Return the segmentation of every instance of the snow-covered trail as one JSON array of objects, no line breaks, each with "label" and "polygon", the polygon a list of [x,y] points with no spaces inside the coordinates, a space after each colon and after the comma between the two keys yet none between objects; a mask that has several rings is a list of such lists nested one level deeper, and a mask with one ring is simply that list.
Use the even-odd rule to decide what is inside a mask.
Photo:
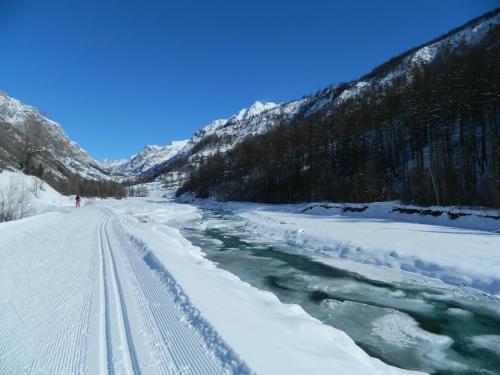
[{"label": "snow-covered trail", "polygon": [[24,373],[37,374],[116,374],[152,373],[171,374],[216,374],[227,373],[238,369],[241,374],[250,371],[222,341],[211,327],[204,326],[202,333],[197,325],[190,324],[198,311],[185,307],[186,301],[175,281],[165,279],[152,257],[126,234],[110,211],[100,208],[89,207],[66,214],[48,214],[0,226],[0,276],[0,374]]}]

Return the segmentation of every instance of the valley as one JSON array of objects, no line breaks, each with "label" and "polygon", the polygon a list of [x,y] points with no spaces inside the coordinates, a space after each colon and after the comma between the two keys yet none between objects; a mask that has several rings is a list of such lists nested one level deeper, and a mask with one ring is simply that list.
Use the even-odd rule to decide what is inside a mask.
[{"label": "valley", "polygon": [[[279,374],[500,375],[500,11],[499,7],[400,54],[355,79],[325,86],[314,93],[282,102],[256,100],[249,106],[176,137],[166,132],[127,158],[96,160],[43,111],[0,91],[0,374]],[[177,126],[206,107],[188,102]],[[132,101],[119,104],[124,113],[141,100],[142,91]],[[153,100],[137,113],[145,116],[158,104]],[[101,154],[126,147],[118,140]],[[142,123],[134,125],[135,136],[148,127]],[[122,131],[122,123],[113,121],[113,133]]]}]

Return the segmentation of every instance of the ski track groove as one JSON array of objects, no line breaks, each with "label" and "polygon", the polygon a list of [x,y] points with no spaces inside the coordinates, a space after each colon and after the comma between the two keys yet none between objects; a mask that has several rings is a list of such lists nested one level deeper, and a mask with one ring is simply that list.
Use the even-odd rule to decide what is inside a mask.
[{"label": "ski track groove", "polygon": [[99,292],[98,296],[99,312],[99,328],[98,326],[99,344],[99,370],[100,374],[110,373],[111,357],[108,345],[109,345],[110,335],[108,325],[108,317],[107,319],[108,312],[106,308],[107,295],[106,294],[107,290],[105,286],[105,282],[106,278],[105,273],[104,257],[102,247],[102,240],[101,235],[105,218],[100,221],[99,227],[98,244],[97,244],[99,256],[99,275],[98,286]]},{"label": "ski track groove", "polygon": [[[109,275],[109,282],[105,282],[106,298],[106,310],[108,313],[106,317],[108,330],[107,341],[108,343],[112,342],[110,332],[110,318],[109,314],[110,308],[109,295],[110,297],[109,284],[112,283],[112,290],[116,322],[118,322],[118,330],[120,339],[122,359],[125,366],[125,372],[138,374],[140,371],[133,342],[126,306],[124,300],[123,293],[113,253],[106,230],[110,215],[107,213],[102,225],[101,236],[101,250],[103,258],[104,270],[107,264],[108,271],[105,275]],[[108,369],[110,369],[109,354],[113,352],[112,344],[108,348]],[[112,364],[112,369],[111,373],[114,373],[114,360]]]},{"label": "ski track groove", "polygon": [[[131,281],[138,300],[138,308],[142,317],[141,322],[144,327],[143,336],[147,338],[147,342],[150,348],[155,348],[157,349],[152,351],[156,361],[156,363],[161,373],[168,374],[175,374],[175,373],[168,364],[175,363],[170,353],[162,343],[168,343],[168,340],[159,329],[159,325],[151,310],[151,308],[137,277],[134,278],[130,267],[127,263],[127,271],[131,278]],[[157,336],[159,331],[161,337]],[[145,318],[147,317],[151,317],[151,319]]]}]

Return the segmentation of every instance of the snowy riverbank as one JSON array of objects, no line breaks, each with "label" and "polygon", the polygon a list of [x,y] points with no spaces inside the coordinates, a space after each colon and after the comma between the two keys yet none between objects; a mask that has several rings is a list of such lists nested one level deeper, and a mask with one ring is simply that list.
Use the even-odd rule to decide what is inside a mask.
[{"label": "snowy riverbank", "polygon": [[465,210],[436,207],[425,209],[393,203],[355,204],[316,204],[272,205],[230,202],[224,203],[205,200],[193,200],[188,197],[184,201],[204,207],[230,211],[246,221],[248,230],[271,240],[282,241],[310,252],[317,252],[335,257],[414,273],[438,279],[454,285],[464,285],[476,288],[493,295],[500,295],[500,234],[496,233],[500,228],[499,212],[495,210]]}]

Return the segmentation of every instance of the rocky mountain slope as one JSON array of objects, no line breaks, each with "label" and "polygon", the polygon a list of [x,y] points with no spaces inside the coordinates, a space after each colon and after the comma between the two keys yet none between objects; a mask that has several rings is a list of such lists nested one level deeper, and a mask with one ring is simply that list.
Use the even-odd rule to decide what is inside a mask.
[{"label": "rocky mountain slope", "polygon": [[37,109],[9,96],[0,91],[0,166],[5,167],[9,166],[29,172],[36,172],[53,179],[65,180],[69,175],[78,175],[87,180],[106,180],[110,178],[109,174],[75,142],[71,140],[60,125],[40,113]]}]

